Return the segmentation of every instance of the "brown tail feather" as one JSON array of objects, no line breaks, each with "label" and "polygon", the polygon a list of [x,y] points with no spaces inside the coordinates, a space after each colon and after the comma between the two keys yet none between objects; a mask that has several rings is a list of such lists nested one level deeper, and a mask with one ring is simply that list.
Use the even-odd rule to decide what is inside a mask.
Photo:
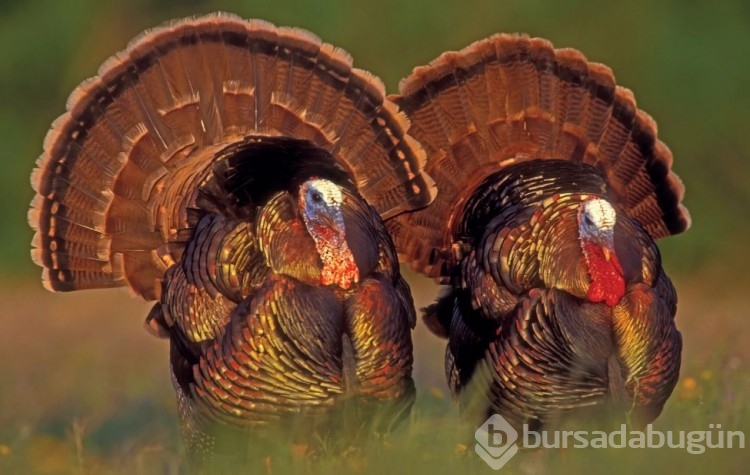
[{"label": "brown tail feather", "polygon": [[35,232],[32,259],[45,268],[43,279],[50,290],[70,290],[127,285],[147,300],[158,297],[158,284],[170,260],[178,256],[195,220],[190,211],[201,205],[199,189],[209,176],[213,159],[220,150],[251,135],[305,138],[332,153],[350,173],[363,196],[386,218],[430,204],[435,193],[432,181],[423,171],[426,154],[406,133],[410,123],[384,96],[384,88],[378,79],[353,67],[349,55],[302,30],[276,27],[260,20],[246,21],[224,13],[179,21],[143,33],[129,44],[127,49],[104,62],[97,76],[82,83],[69,97],[66,113],[53,123],[31,179],[37,194],[31,205],[29,221]]},{"label": "brown tail feather", "polygon": [[613,199],[644,226],[655,239],[684,231],[690,224],[689,214],[681,203],[684,190],[679,178],[671,171],[672,156],[668,148],[657,139],[656,124],[645,112],[638,110],[631,92],[617,85],[610,69],[602,64],[589,63],[580,52],[570,49],[554,49],[547,40],[516,35],[496,35],[471,45],[460,52],[446,52],[427,66],[419,67],[400,84],[400,95],[391,97],[409,117],[412,123],[411,133],[424,147],[428,154],[427,172],[435,179],[440,193],[429,209],[400,216],[387,224],[403,259],[428,276],[440,277],[450,270],[453,225],[465,200],[483,179],[508,164],[535,158],[565,159],[591,164],[599,169],[608,182]]}]

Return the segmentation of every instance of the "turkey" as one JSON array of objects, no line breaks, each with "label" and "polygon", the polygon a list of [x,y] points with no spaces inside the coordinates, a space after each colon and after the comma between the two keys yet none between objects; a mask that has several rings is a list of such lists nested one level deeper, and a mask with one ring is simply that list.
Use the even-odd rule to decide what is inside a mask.
[{"label": "turkey", "polygon": [[240,437],[270,427],[290,428],[301,425],[306,434],[327,426],[325,416],[340,410],[356,418],[353,427],[383,433],[408,414],[414,399],[411,332],[416,320],[410,289],[400,274],[395,249],[382,220],[430,204],[435,193],[432,181],[423,171],[425,152],[406,133],[409,123],[387,99],[379,79],[353,67],[350,56],[307,32],[223,14],[173,22],[142,34],[100,68],[97,76],[81,84],[68,99],[67,112],[53,123],[31,179],[35,194],[28,217],[34,232],[32,259],[43,268],[43,283],[52,292],[126,286],[143,299],[157,301],[145,322],[150,332],[170,340],[171,371],[187,451],[199,459],[233,451]]},{"label": "turkey", "polygon": [[656,419],[677,382],[680,364],[681,336],[675,326],[676,292],[663,270],[655,240],[688,229],[691,220],[681,202],[684,190],[679,178],[671,172],[672,154],[658,138],[654,121],[636,106],[632,92],[616,85],[610,68],[587,61],[579,51],[553,48],[547,40],[502,34],[475,43],[460,52],[447,52],[400,83],[400,95],[392,98],[410,118],[412,135],[424,146],[428,157],[426,172],[434,178],[440,193],[429,209],[401,216],[388,225],[402,259],[447,286],[435,304],[425,309],[424,320],[436,334],[447,337],[446,372],[449,385],[464,411],[479,419],[498,412],[513,424],[537,427],[594,420],[624,422],[639,426]]}]

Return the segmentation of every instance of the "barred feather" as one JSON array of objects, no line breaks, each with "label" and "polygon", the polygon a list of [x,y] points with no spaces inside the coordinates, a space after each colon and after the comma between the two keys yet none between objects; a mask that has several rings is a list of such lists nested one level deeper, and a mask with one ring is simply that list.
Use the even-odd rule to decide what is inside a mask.
[{"label": "barred feather", "polygon": [[386,218],[427,205],[435,195],[431,180],[423,172],[425,154],[407,134],[408,122],[385,97],[381,81],[364,71],[353,68],[350,56],[303,30],[277,27],[259,20],[245,21],[225,13],[194,19],[180,20],[146,32],[102,65],[97,76],[84,82],[69,96],[67,112],[53,123],[31,180],[36,193],[28,218],[35,231],[33,258],[44,270],[43,280],[47,288],[61,291],[126,285],[148,300],[158,297],[157,284],[167,268],[155,252],[163,243],[183,244],[193,225],[186,216],[217,152],[247,136],[288,136],[307,140],[332,153],[353,178],[363,197]]},{"label": "barred feather", "polygon": [[657,137],[656,124],[650,116],[638,109],[631,91],[616,85],[612,71],[604,65],[588,62],[580,52],[570,49],[554,49],[547,40],[516,35],[499,34],[477,42],[458,52],[446,52],[427,66],[419,67],[399,85],[400,94],[391,98],[409,115],[412,133],[428,153],[427,171],[435,180],[440,194],[428,209],[404,215],[388,224],[402,258],[417,270],[431,277],[447,277],[453,265],[450,258],[452,240],[466,200],[486,177],[510,164],[533,159],[558,159],[593,165],[606,180],[610,197],[642,224],[654,239],[685,231],[690,225],[689,214],[681,202],[685,190],[679,179],[671,170],[672,154]]}]

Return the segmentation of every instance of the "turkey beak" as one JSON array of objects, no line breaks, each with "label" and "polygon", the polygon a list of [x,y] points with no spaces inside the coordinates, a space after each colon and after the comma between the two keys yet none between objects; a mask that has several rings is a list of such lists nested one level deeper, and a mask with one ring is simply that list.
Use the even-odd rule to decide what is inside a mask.
[{"label": "turkey beak", "polygon": [[334,230],[338,232],[338,227],[336,223],[334,218],[329,214],[325,213],[320,216],[323,225],[328,228],[332,230]]},{"label": "turkey beak", "polygon": [[342,211],[339,206],[334,205],[329,208],[328,212],[321,214],[323,225],[334,231],[339,238],[343,240],[345,237],[345,228]]},{"label": "turkey beak", "polygon": [[611,262],[615,254],[614,249],[614,238],[611,231],[602,233],[595,242],[599,245],[602,251],[604,258],[606,262]]},{"label": "turkey beak", "polygon": [[602,252],[603,257],[606,262],[611,264],[621,276],[624,275],[614,246],[614,242],[612,238],[603,240],[605,241],[600,245]]}]

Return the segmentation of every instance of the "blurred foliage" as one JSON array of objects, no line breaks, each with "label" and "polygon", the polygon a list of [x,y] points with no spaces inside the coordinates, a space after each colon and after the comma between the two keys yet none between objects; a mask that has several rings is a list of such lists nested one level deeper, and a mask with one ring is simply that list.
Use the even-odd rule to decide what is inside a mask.
[{"label": "blurred foliage", "polygon": [[27,255],[32,234],[26,223],[26,212],[32,193],[27,180],[50,122],[64,111],[66,97],[80,81],[94,74],[98,66],[139,32],[172,18],[223,10],[276,23],[306,28],[354,55],[356,65],[380,75],[390,92],[395,91],[399,79],[445,50],[459,49],[494,32],[524,32],[549,39],[558,47],[574,47],[584,52],[589,59],[607,64],[614,69],[620,84],[633,89],[640,105],[660,124],[660,135],[675,155],[675,169],[687,185],[686,204],[695,219],[692,231],[661,243],[668,269],[679,275],[712,268],[722,275],[738,275],[737,270],[750,263],[750,254],[743,238],[750,228],[748,217],[750,162],[750,142],[743,130],[750,121],[750,109],[743,106],[750,69],[750,56],[746,51],[750,37],[750,3],[743,0],[729,0],[719,3],[684,0],[608,2],[522,0],[403,1],[294,0],[158,1],[134,0],[123,2],[31,0],[4,0],[0,6],[0,155],[3,161],[0,186],[0,274],[37,275]]}]

